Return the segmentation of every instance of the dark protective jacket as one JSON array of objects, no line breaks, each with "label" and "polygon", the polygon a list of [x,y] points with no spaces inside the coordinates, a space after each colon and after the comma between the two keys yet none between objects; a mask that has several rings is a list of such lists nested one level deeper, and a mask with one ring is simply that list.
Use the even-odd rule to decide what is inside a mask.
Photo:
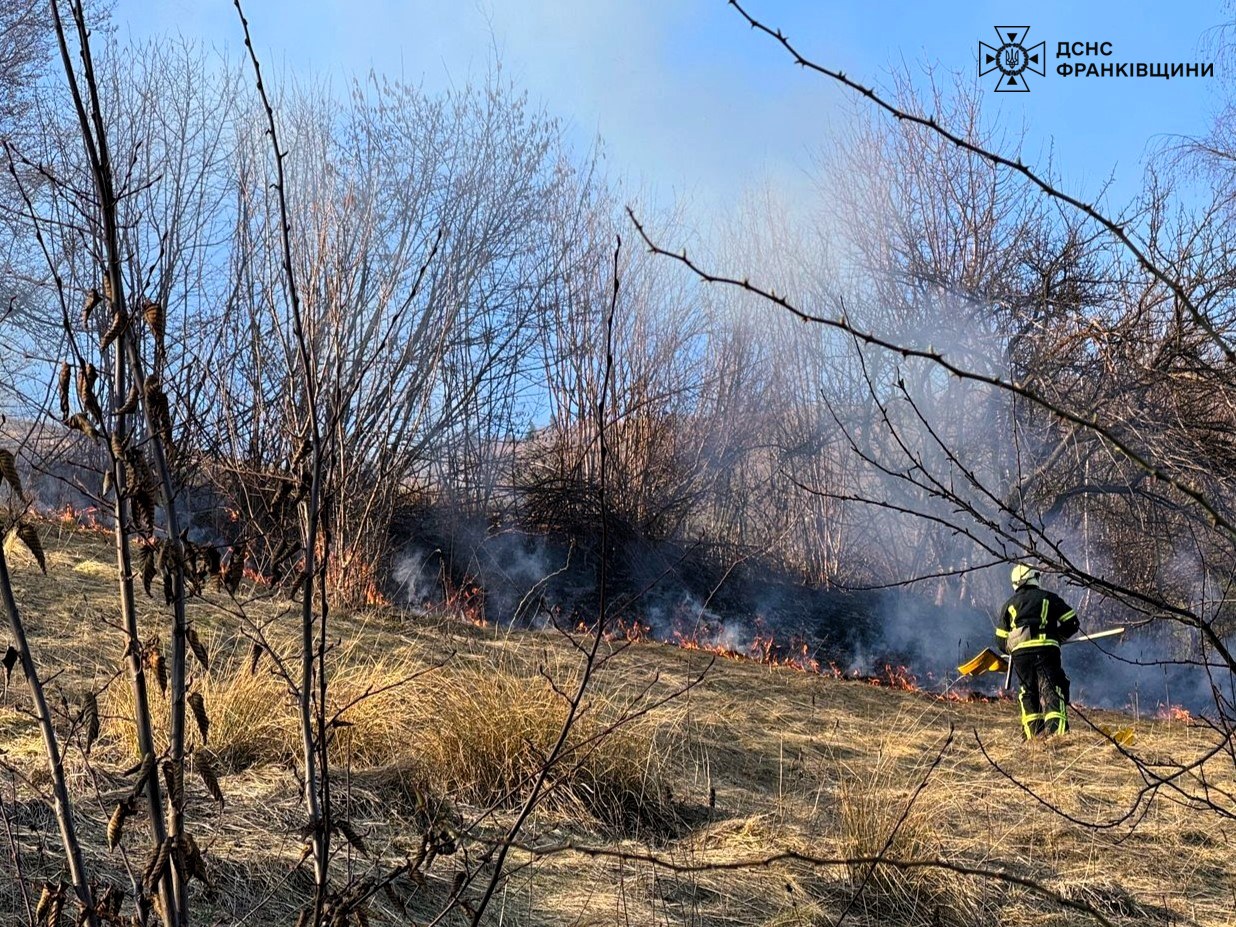
[{"label": "dark protective jacket", "polygon": [[1004,652],[1009,653],[1044,647],[1057,647],[1078,631],[1078,619],[1075,611],[1060,596],[1033,586],[1023,586],[1010,597],[998,613],[996,633]]}]

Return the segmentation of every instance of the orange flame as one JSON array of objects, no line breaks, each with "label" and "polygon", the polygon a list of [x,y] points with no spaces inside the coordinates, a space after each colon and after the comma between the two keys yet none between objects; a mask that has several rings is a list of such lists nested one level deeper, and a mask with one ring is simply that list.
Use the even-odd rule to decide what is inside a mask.
[{"label": "orange flame", "polygon": [[256,584],[265,586],[269,584],[269,578],[251,567],[245,566],[242,571],[245,578]]},{"label": "orange flame", "polygon": [[1179,706],[1167,705],[1161,705],[1156,714],[1156,719],[1172,722],[1176,722],[1188,725],[1194,723],[1194,718],[1188,710]]},{"label": "orange flame", "polygon": [[[781,643],[759,617],[755,622],[756,629],[749,643],[739,648],[727,646],[715,637],[709,637],[717,631],[697,623],[692,631],[674,629],[668,642],[685,649],[712,653],[726,659],[755,662],[763,665],[788,668],[811,674],[823,675],[840,680],[863,682],[875,686],[909,692],[924,692],[917,677],[907,666],[885,664],[881,673],[865,674],[858,670],[846,672],[834,661],[823,664],[813,654],[813,648],[809,642],[797,636],[791,637],[787,643]],[[954,700],[990,700],[978,692],[967,695],[953,695]]]},{"label": "orange flame", "polygon": [[50,517],[61,523],[63,527],[81,531],[88,531],[107,534],[113,530],[99,519],[99,508],[94,506],[77,509],[71,504],[66,503],[62,508],[54,512]]},{"label": "orange flame", "polygon": [[885,664],[883,673],[879,680],[876,684],[903,691],[919,691],[917,679],[904,664],[895,667]]},{"label": "orange flame", "polygon": [[392,604],[388,598],[378,589],[376,585],[371,583],[367,588],[365,592],[365,601],[368,606],[387,607]]},{"label": "orange flame", "polygon": [[[651,626],[636,618],[629,619],[624,616],[619,616],[610,623],[603,633],[603,639],[608,642],[636,642],[653,641],[652,630]],[[596,625],[580,618],[576,623],[574,631],[579,634],[586,634],[595,633]]]},{"label": "orange flame", "polygon": [[485,628],[489,626],[485,613],[485,591],[477,579],[468,575],[458,587],[448,586],[444,606],[446,610],[454,612],[457,617],[477,627]]}]

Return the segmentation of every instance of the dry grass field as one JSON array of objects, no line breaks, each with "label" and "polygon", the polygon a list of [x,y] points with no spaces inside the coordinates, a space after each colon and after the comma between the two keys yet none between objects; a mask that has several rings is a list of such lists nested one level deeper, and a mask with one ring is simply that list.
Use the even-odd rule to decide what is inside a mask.
[{"label": "dry grass field", "polygon": [[[622,650],[605,667],[546,802],[532,817],[521,839],[551,852],[516,851],[487,922],[503,925],[813,927],[844,921],[852,925],[1067,925],[1099,922],[1025,885],[941,869],[815,865],[807,859],[875,856],[998,871],[1032,882],[1120,924],[1236,925],[1235,825],[1192,805],[1169,786],[1117,826],[1087,827],[1080,822],[1110,822],[1135,805],[1145,780],[1110,742],[1082,722],[1063,740],[1027,746],[1020,743],[1012,703],[959,702],[743,661],[717,660],[698,686],[601,737],[611,724],[649,696],[672,692],[708,664],[710,654],[640,643]],[[397,861],[415,850],[427,828],[460,836],[457,853],[439,856],[422,882],[376,898],[371,923],[425,924],[448,896],[462,856],[501,834],[541,752],[556,738],[565,706],[545,677],[567,687],[579,671],[579,655],[561,635],[476,627],[452,618],[377,608],[335,616],[333,708],[375,691],[346,711],[334,749],[336,813],[347,818],[365,846],[340,854],[338,877]],[[234,603],[213,591],[191,603],[191,618],[211,653],[210,671],[192,668],[212,721],[207,744],[194,743],[195,754],[213,756],[226,802],[214,802],[198,777],[186,782],[189,825],[205,854],[214,890],[193,886],[196,924],[292,924],[310,878],[300,864],[302,811],[296,774],[299,739],[289,695],[262,657],[255,672]],[[146,843],[140,815],[127,823],[122,849],[108,852],[103,830],[135,758],[107,536],[46,524],[47,577],[19,550],[12,555],[17,594],[42,671],[70,713],[89,689],[101,690],[102,733],[89,758],[70,748],[67,761],[92,871],[126,884],[125,866],[140,866]],[[54,819],[36,795],[46,784],[36,727],[25,712],[26,691],[15,675],[0,702],[0,789],[9,834],[0,833],[0,923],[26,923],[14,875],[14,846],[28,877],[56,878],[61,860]],[[1215,741],[1207,728],[1183,720],[1141,721],[1105,714],[1093,721],[1135,728],[1134,752],[1163,773],[1200,755]],[[1186,792],[1235,788],[1232,757],[1223,753],[1177,782]],[[246,607],[290,653],[297,620],[288,604],[269,600]],[[142,597],[143,621],[153,636],[161,619],[156,601]],[[1046,807],[995,768],[992,762],[1072,817]],[[794,858],[760,864],[784,850]],[[442,923],[465,923],[457,911]]]}]

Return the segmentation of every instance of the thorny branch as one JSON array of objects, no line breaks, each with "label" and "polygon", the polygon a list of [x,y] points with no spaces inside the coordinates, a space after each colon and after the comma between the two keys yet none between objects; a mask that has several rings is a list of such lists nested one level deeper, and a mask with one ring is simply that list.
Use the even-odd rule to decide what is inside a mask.
[{"label": "thorny branch", "polygon": [[[240,0],[234,0],[267,123],[267,130],[274,156],[276,179],[273,185],[277,195],[286,292],[290,307],[296,353],[300,362],[309,426],[310,452],[310,487],[308,500],[302,514],[303,565],[301,667],[299,708],[305,776],[304,791],[314,858],[315,888],[312,924],[320,922],[328,891],[330,837],[327,735],[324,725],[326,678],[325,647],[315,648],[314,582],[323,566],[317,563],[325,460],[319,411],[318,372],[311,357],[304,327],[294,264],[284,162],[287,154],[280,145],[274,110],[266,90],[260,66]],[[312,712],[315,690],[315,671],[319,706],[316,732]],[[325,634],[327,602],[322,597],[321,632]]]},{"label": "thorny branch", "polygon": [[[155,464],[167,530],[166,543],[172,551],[170,603],[173,607],[172,635],[170,749],[172,764],[183,769],[185,754],[186,636],[184,557],[175,490],[169,464],[171,423],[162,421],[171,414],[154,407],[160,377],[147,377],[126,303],[117,205],[119,201],[84,10],[80,0],[70,2],[81,63],[81,82],[72,63],[57,0],[51,0],[51,11],[62,60],[94,186],[94,204],[98,212],[105,263],[105,287],[113,313],[115,383],[119,392],[128,377],[133,379]],[[126,413],[116,414],[116,430],[111,436],[113,472],[116,478],[116,541],[122,604],[129,627],[129,653],[137,704],[137,724],[145,755],[150,755],[149,709],[144,699],[144,682],[136,651],[136,623],[133,611],[129,541],[124,522],[124,481],[116,451],[126,439]],[[176,800],[169,804],[166,821],[158,796],[157,777],[149,777],[148,791],[155,844],[164,845],[164,833],[170,841],[183,839],[183,807]],[[165,924],[187,925],[185,887],[176,866],[171,866],[160,880]],[[66,317],[66,335],[73,341]]]}]

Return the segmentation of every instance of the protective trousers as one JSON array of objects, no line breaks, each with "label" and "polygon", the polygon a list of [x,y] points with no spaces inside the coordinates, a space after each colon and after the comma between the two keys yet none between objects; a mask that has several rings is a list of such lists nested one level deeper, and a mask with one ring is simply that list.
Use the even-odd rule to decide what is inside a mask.
[{"label": "protective trousers", "polygon": [[1012,659],[1020,684],[1018,693],[1023,731],[1027,741],[1041,734],[1064,734],[1068,729],[1067,707],[1069,696],[1069,681],[1062,668],[1059,647],[1041,646],[1014,651]]}]

